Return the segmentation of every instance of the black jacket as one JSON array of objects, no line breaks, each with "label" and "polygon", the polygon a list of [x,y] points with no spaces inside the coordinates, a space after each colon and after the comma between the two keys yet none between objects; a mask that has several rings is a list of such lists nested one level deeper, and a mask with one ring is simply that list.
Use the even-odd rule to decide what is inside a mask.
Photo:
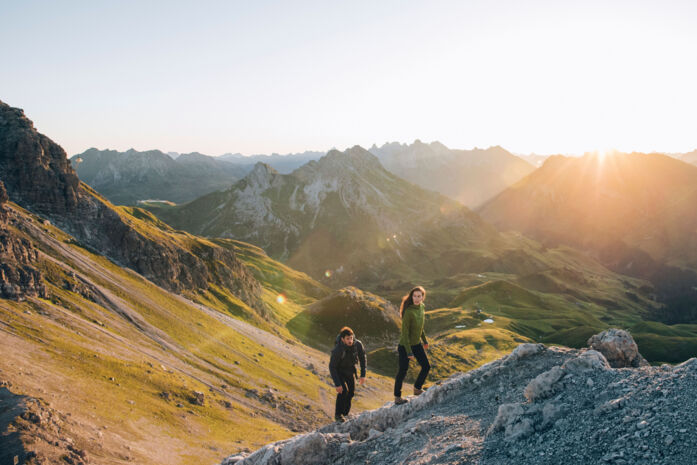
[{"label": "black jacket", "polygon": [[355,364],[360,362],[360,377],[365,377],[366,373],[367,359],[365,351],[361,341],[354,339],[354,345],[349,347],[344,344],[340,337],[337,337],[335,348],[332,351],[329,364],[330,373],[335,386],[342,386],[340,374],[350,373],[355,374]]}]

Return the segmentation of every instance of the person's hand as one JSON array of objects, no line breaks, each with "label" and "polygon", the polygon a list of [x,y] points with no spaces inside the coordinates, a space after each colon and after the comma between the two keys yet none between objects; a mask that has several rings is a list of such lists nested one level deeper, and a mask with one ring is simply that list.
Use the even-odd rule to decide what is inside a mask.
[{"label": "person's hand", "polygon": [[408,358],[411,360],[415,360],[415,356],[413,355],[408,355]]},{"label": "person's hand", "polygon": [[366,378],[364,377],[360,377],[359,379],[359,383],[360,385],[364,385],[366,380]]},{"label": "person's hand", "polygon": [[428,343],[424,343],[426,344],[423,344],[423,348],[427,350],[429,348],[429,344]]},{"label": "person's hand", "polygon": [[336,386],[336,391],[338,394],[342,394],[343,390],[343,387],[341,386]]}]

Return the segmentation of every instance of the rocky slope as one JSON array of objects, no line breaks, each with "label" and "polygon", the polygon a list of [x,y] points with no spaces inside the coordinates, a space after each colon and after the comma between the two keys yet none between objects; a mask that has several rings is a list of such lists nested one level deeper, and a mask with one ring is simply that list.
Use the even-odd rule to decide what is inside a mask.
[{"label": "rocky slope", "polygon": [[138,211],[116,208],[79,180],[61,147],[37,131],[22,111],[0,102],[0,178],[4,182],[9,198],[24,208],[49,220],[90,248],[108,257],[120,265],[130,268],[163,287],[178,292],[196,292],[208,289],[212,284],[224,287],[264,315],[266,309],[260,298],[260,287],[242,263],[237,259],[232,251],[206,242],[169,234],[159,228],[150,227],[147,215]]},{"label": "rocky slope", "polygon": [[378,147],[374,145],[368,150],[378,157],[383,166],[396,175],[426,189],[434,190],[458,201],[470,208],[475,208],[513,184],[534,170],[534,166],[510,153],[501,147],[491,147],[487,149],[457,150],[450,149],[438,142],[427,144],[417,140],[410,145],[394,142]]},{"label": "rocky slope", "polygon": [[174,159],[158,150],[140,152],[132,149],[125,152],[92,148],[71,158],[71,162],[81,180],[95,189],[115,204],[128,205],[136,205],[138,201],[154,199],[180,203],[189,201],[211,192],[228,188],[236,181],[246,175],[250,168],[197,153],[183,154]]},{"label": "rocky slope", "polygon": [[[9,201],[2,206],[13,246],[11,259],[3,254],[0,266],[14,265],[35,270],[42,293],[22,289],[21,298],[0,298],[0,423],[0,463],[39,463],[134,463],[164,465],[219,461],[224,455],[312,429],[331,417],[333,405],[328,373],[314,367],[326,366],[327,355],[302,345],[282,324],[329,291],[306,276],[270,259],[250,245],[220,241],[214,246],[234,251],[254,273],[261,287],[260,294],[274,317],[263,321],[253,309],[218,285],[192,295],[198,303],[168,291],[83,246],[55,226]],[[370,397],[356,400],[372,408],[388,384],[371,372],[371,385],[364,390]],[[31,252],[28,265],[14,258],[17,242]],[[285,303],[275,301],[280,292],[289,297]]]},{"label": "rocky slope", "polygon": [[[230,456],[223,465],[346,464],[361,463],[386,464],[548,464],[571,463],[651,464],[655,463],[692,464],[697,460],[697,436],[692,426],[697,418],[697,409],[692,401],[697,392],[697,359],[691,359],[677,366],[612,368],[603,353],[591,349],[575,350],[524,343],[507,356],[468,373],[456,375],[401,407],[389,403],[380,409],[364,412],[342,424],[334,423],[311,433],[268,445],[254,453]],[[604,347],[614,354],[621,348],[611,343]]]}]

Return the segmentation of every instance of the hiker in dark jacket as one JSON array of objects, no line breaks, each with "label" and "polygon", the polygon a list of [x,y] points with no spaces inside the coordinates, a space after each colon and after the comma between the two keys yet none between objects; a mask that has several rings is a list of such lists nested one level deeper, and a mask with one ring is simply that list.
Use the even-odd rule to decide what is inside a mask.
[{"label": "hiker in dark jacket", "polygon": [[425,351],[428,347],[428,342],[424,333],[425,307],[423,303],[426,293],[423,287],[417,286],[410,291],[408,295],[404,296],[400,308],[400,314],[402,318],[402,329],[398,347],[399,361],[399,368],[395,380],[394,393],[396,405],[407,403],[407,399],[402,398],[402,385],[407,373],[410,360],[416,359],[421,368],[414,385],[414,395],[420,395],[425,389],[423,385],[430,369],[430,365]]},{"label": "hiker in dark jacket", "polygon": [[335,408],[335,420],[341,422],[345,421],[349,413],[351,406],[351,400],[355,392],[356,363],[360,363],[360,373],[359,382],[362,386],[365,382],[367,360],[364,348],[361,342],[355,338],[354,332],[348,327],[343,327],[337,337],[335,347],[332,351],[329,366],[330,373],[334,383],[337,393]]}]

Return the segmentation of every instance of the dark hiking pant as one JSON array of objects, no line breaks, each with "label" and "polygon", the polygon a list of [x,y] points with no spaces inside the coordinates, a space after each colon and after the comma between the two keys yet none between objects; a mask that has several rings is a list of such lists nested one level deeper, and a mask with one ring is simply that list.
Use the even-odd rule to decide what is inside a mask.
[{"label": "dark hiking pant", "polygon": [[353,371],[349,373],[340,372],[339,376],[341,380],[343,389],[342,393],[337,395],[335,406],[335,418],[341,415],[347,416],[349,414],[351,407],[351,401],[354,396],[355,388],[355,380]]},{"label": "dark hiking pant", "polygon": [[[416,359],[421,367],[421,369],[414,384],[414,388],[418,389],[422,388],[430,369],[430,365],[424,349],[421,343],[411,346],[411,350]],[[395,379],[394,394],[395,397],[401,397],[402,385],[407,373],[409,365],[409,359],[405,347],[401,345],[398,346],[399,360],[399,369]]]}]

